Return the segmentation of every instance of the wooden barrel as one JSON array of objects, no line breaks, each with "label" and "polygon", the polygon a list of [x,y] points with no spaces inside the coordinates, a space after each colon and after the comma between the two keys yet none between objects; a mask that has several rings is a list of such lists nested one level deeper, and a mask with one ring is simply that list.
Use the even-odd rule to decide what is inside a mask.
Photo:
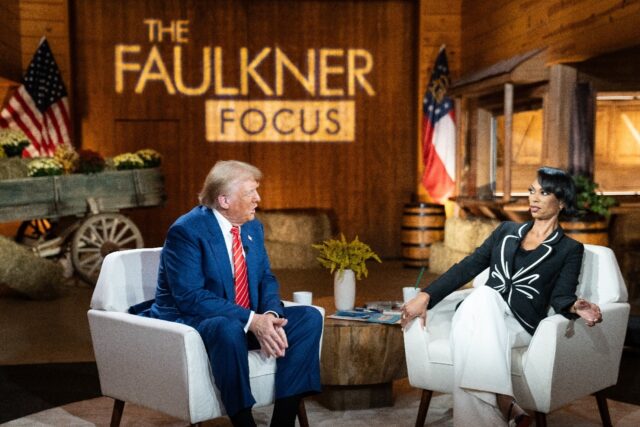
[{"label": "wooden barrel", "polygon": [[430,247],[433,242],[442,241],[444,237],[445,213],[443,205],[423,203],[405,204],[403,212],[402,227],[401,234],[403,262],[405,266],[418,268],[423,267],[428,267],[430,254]]},{"label": "wooden barrel", "polygon": [[604,246],[608,246],[608,222],[605,218],[600,220],[584,221],[577,220],[563,221],[560,224],[566,235],[584,244],[591,244]]}]

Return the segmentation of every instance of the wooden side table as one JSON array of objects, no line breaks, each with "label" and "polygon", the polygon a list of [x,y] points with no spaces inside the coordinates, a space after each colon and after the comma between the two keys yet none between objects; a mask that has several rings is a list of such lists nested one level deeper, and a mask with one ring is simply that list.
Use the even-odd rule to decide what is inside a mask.
[{"label": "wooden side table", "polygon": [[407,376],[402,329],[399,325],[388,325],[354,321],[337,320],[325,318],[321,363],[321,379],[323,386],[323,391],[317,398],[322,405],[333,410],[360,409],[393,406],[392,381]]}]

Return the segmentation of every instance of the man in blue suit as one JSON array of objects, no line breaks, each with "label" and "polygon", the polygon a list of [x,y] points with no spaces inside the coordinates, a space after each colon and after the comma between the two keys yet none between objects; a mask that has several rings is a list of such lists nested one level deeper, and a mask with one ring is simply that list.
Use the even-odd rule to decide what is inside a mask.
[{"label": "man in blue suit", "polygon": [[249,381],[248,351],[259,348],[266,356],[278,358],[275,385],[275,402],[271,426],[293,426],[301,396],[320,392],[319,361],[319,343],[322,326],[321,313],[309,306],[283,307],[279,293],[279,285],[271,270],[264,244],[263,226],[255,217],[255,210],[260,200],[258,189],[262,173],[254,166],[238,161],[218,161],[208,174],[199,196],[200,205],[178,219],[170,228],[162,251],[156,297],[150,312],[151,317],[192,325],[200,334],[208,352],[215,382],[226,410],[234,426],[256,426],[250,409],[256,402],[251,393]]}]

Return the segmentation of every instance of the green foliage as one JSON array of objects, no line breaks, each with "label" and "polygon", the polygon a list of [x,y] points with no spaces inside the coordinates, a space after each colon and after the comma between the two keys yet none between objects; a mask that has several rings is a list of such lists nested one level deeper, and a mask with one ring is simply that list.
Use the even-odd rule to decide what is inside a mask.
[{"label": "green foliage", "polygon": [[612,197],[603,195],[601,192],[597,192],[598,184],[593,182],[589,177],[577,175],[573,177],[576,187],[578,216],[586,216],[591,213],[602,217],[609,218],[610,214],[610,207],[616,205],[617,201]]},{"label": "green foliage", "polygon": [[367,278],[368,272],[365,262],[371,258],[381,263],[381,260],[377,254],[373,252],[369,245],[359,241],[358,236],[351,242],[347,242],[343,233],[340,239],[329,239],[319,244],[312,244],[312,247],[319,251],[318,260],[322,266],[329,269],[332,275],[336,270],[340,272],[346,269],[350,269],[354,271],[357,279],[361,279],[362,275]]}]

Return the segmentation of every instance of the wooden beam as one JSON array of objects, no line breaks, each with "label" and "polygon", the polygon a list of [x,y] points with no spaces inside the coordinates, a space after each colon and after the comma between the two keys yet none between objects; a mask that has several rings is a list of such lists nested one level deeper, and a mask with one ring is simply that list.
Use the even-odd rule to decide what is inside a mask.
[{"label": "wooden beam", "polygon": [[566,169],[569,165],[569,145],[571,110],[577,76],[576,68],[564,65],[553,65],[550,71],[549,91],[544,100],[544,141],[543,146],[547,150],[543,155],[543,161],[547,165]]},{"label": "wooden beam", "polygon": [[504,85],[504,116],[505,120],[504,131],[504,162],[503,171],[504,175],[503,184],[503,191],[504,189],[503,200],[507,203],[511,197],[511,174],[512,152],[512,134],[513,112],[514,86],[511,82]]},{"label": "wooden beam", "polygon": [[465,142],[468,124],[468,102],[464,99],[457,98],[455,101],[455,108],[456,120],[458,124],[458,130],[456,134],[456,154],[455,177],[455,195],[461,194],[462,188],[462,183],[463,175],[462,171],[464,166],[465,146]]},{"label": "wooden beam", "polygon": [[490,66],[464,76],[457,81],[451,88],[450,92],[452,95],[477,96],[498,91],[507,83],[513,83],[519,85],[524,85],[541,82],[548,80],[548,68],[546,67],[545,52],[543,49],[536,49],[495,63]]},{"label": "wooden beam", "polygon": [[492,169],[488,167],[493,161],[493,154],[491,138],[491,126],[492,116],[489,111],[481,108],[476,108],[475,113],[477,121],[475,131],[475,172],[476,176],[475,187],[475,196],[482,198],[489,198],[493,197],[493,182],[495,178],[491,173]]}]

